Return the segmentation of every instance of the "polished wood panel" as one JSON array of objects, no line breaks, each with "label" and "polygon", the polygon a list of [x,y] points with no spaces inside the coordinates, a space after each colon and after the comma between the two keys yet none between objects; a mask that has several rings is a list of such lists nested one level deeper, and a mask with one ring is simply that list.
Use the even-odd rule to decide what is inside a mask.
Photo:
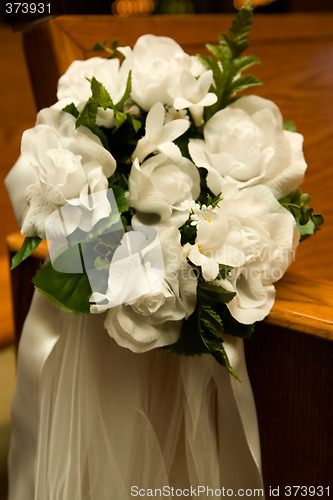
[{"label": "polished wood panel", "polygon": [[5,236],[9,233],[19,230],[16,222],[4,184],[4,179],[10,169],[17,159],[20,153],[21,136],[24,130],[33,126],[35,119],[36,108],[34,103],[22,47],[21,34],[13,34],[9,26],[0,25],[0,66],[1,70],[0,87],[0,160],[0,256],[6,256]]},{"label": "polished wood panel", "polygon": [[276,284],[276,300],[270,315],[265,319],[266,323],[298,331],[328,340],[333,340],[333,292],[332,281],[314,279],[288,271],[280,282]]},{"label": "polished wood panel", "polygon": [[22,46],[21,33],[14,34],[9,27],[0,23],[0,66],[1,70],[0,87],[0,173],[0,295],[0,348],[10,344],[14,342],[14,333],[10,286],[9,264],[5,240],[5,236],[11,232],[18,231],[18,227],[3,181],[8,172],[19,156],[22,131],[34,125],[36,109],[32,94]]},{"label": "polished wood panel", "polygon": [[[47,256],[47,242],[43,240],[30,257],[24,261],[10,273],[12,308],[14,320],[14,343],[18,346],[24,322],[29,310],[34,290],[31,280],[40,267]],[[14,233],[7,236],[6,240],[8,251],[8,256],[7,263],[8,267],[12,259],[22,246],[24,239],[21,233]],[[11,336],[8,338],[4,336],[3,341],[4,345],[9,341]]]},{"label": "polished wood panel", "polygon": [[[283,491],[283,486],[302,485],[319,485],[332,487],[333,442],[332,437],[333,391],[332,377],[333,357],[333,343],[272,325],[258,324],[251,340],[247,341],[245,346],[247,365],[257,409],[261,443],[263,471],[267,495],[269,499],[269,486],[274,487],[280,486],[280,494],[277,498],[287,498]],[[305,499],[312,496],[302,494]],[[324,494],[321,498],[329,498]]]}]

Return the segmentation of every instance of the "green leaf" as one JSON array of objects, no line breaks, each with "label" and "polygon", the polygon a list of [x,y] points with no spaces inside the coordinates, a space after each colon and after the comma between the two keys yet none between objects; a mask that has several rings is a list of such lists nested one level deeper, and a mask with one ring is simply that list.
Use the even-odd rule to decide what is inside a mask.
[{"label": "green leaf", "polygon": [[[220,36],[218,45],[208,44],[206,47],[215,57],[218,61],[212,62],[215,60],[210,56],[199,56],[199,58],[206,68],[212,70],[215,84],[211,91],[215,92],[218,98],[216,103],[205,110],[205,119],[207,120],[219,110],[224,108],[234,101],[234,95],[248,88],[262,83],[259,79],[251,75],[242,75],[241,73],[252,65],[260,62],[257,57],[248,55],[240,57],[249,44],[248,37],[251,28],[253,11],[252,13],[251,1],[244,8],[240,10],[228,31],[228,35],[222,34]],[[222,65],[223,71],[221,70]]]},{"label": "green leaf", "polygon": [[108,107],[113,107],[113,102],[108,92],[102,83],[100,83],[94,76],[91,80],[91,87],[92,95],[91,99],[92,99],[101,107],[105,109],[110,108]]},{"label": "green leaf", "polygon": [[230,335],[248,339],[252,337],[253,331],[254,333],[255,324],[243,324],[238,322],[231,314],[228,308],[225,304],[222,304],[219,310],[219,313],[223,322],[224,332]]},{"label": "green leaf", "polygon": [[13,258],[11,264],[11,270],[15,269],[20,263],[30,256],[33,252],[39,245],[41,243],[42,239],[38,237],[25,237],[25,239],[20,249],[17,253]]},{"label": "green leaf", "polygon": [[208,300],[213,298],[211,296],[215,298],[212,300],[217,300],[221,303],[227,303],[231,301],[235,297],[236,293],[229,291],[225,289],[220,285],[215,282],[207,282],[203,280],[199,279],[198,284],[199,293],[203,296],[204,295]]},{"label": "green leaf", "polygon": [[165,346],[161,349],[180,355],[193,356],[198,355],[210,353],[209,352],[202,340],[198,328],[197,313],[196,311],[187,319],[183,320],[182,327],[179,339],[176,343],[168,346]]},{"label": "green leaf", "polygon": [[239,10],[237,15],[228,31],[228,34],[232,44],[234,50],[234,54],[238,53],[239,56],[249,45],[248,36],[251,30],[253,11],[250,0],[243,8]]},{"label": "green leaf", "polygon": [[320,214],[312,214],[311,218],[314,224],[319,227],[320,226],[324,223],[324,217]]},{"label": "green leaf", "polygon": [[297,226],[297,228],[301,236],[301,241],[315,233],[324,222],[323,216],[319,214],[313,214],[313,209],[309,207],[308,203],[310,203],[311,199],[310,195],[302,192],[300,187],[288,195],[279,200],[280,204],[290,212],[294,216]]},{"label": "green leaf", "polygon": [[240,92],[248,88],[255,86],[261,85],[262,83],[259,79],[253,76],[253,75],[248,74],[246,75],[240,76],[240,77],[233,81],[233,82],[230,86],[230,95],[232,95]]},{"label": "green leaf", "polygon": [[210,305],[206,304],[207,305],[202,305],[201,309],[200,322],[200,327],[210,331],[214,333],[219,332],[223,332],[224,330],[222,320],[219,314]]},{"label": "green leaf", "polygon": [[99,136],[99,138],[105,149],[110,150],[108,140],[105,134],[101,128],[95,124],[93,125],[86,125],[98,138]]},{"label": "green leaf", "polygon": [[114,121],[117,128],[118,128],[125,122],[127,117],[126,113],[124,113],[116,109],[115,108]]},{"label": "green leaf", "polygon": [[254,56],[249,55],[239,58],[235,58],[233,61],[233,66],[234,70],[238,73],[244,71],[250,67],[255,64],[260,64],[260,59]]},{"label": "green leaf", "polygon": [[95,51],[105,50],[105,47],[106,41],[101,42],[103,43],[99,42],[95,43],[95,45],[94,45],[92,50]]},{"label": "green leaf", "polygon": [[223,346],[223,340],[220,336],[225,330],[224,324],[220,312],[221,306],[230,301],[236,294],[228,291],[222,287],[212,282],[207,282],[200,278],[198,279],[198,296],[197,309],[199,333],[204,344],[208,350],[220,364],[226,368],[235,378],[239,380],[238,376],[230,364],[227,355]]},{"label": "green leaf", "polygon": [[120,186],[116,185],[110,185],[109,187],[112,189],[114,194],[119,212],[121,214],[125,212],[129,209],[129,205],[126,197],[125,192]]},{"label": "green leaf", "polygon": [[190,218],[184,225],[179,228],[179,229],[181,236],[181,244],[184,245],[187,243],[194,244],[197,232],[196,228],[197,227],[190,224]]},{"label": "green leaf", "polygon": [[283,121],[283,129],[287,131],[296,132],[297,132],[297,129],[295,123],[292,121]]},{"label": "green leaf", "polygon": [[133,128],[136,134],[139,131],[142,126],[142,122],[138,119],[132,116],[130,116],[130,117],[132,124]]},{"label": "green leaf", "polygon": [[76,118],[78,118],[79,114],[79,112],[77,108],[74,103],[70,103],[72,104],[69,104],[63,108],[63,111],[67,112]]},{"label": "green leaf", "polygon": [[219,337],[212,332],[206,332],[203,332],[201,336],[204,343],[208,350],[213,356],[219,364],[226,368],[231,375],[237,380],[240,381],[239,377],[231,365],[223,345],[223,339]]},{"label": "green leaf", "polygon": [[115,58],[119,58],[122,62],[125,58],[124,55],[120,52],[119,52],[117,48],[118,44],[118,41],[119,40],[115,39],[111,41],[110,46],[111,47],[106,46],[107,42],[105,39],[103,42],[98,42],[94,45],[93,50],[95,51],[104,50],[108,55],[108,59]]},{"label": "green leaf", "polygon": [[95,125],[98,107],[99,107],[98,103],[93,100],[90,98],[87,102],[78,116],[76,121],[76,125],[77,129],[80,126],[85,126],[89,128]]},{"label": "green leaf", "polygon": [[306,223],[302,224],[298,223],[297,226],[298,230],[300,233],[301,237],[309,236],[314,234],[316,229],[316,227],[311,218]]},{"label": "green leaf", "polygon": [[66,312],[74,313],[80,315],[90,313],[90,305],[89,300],[92,293],[88,278],[86,274],[73,274],[58,272],[52,266],[50,261],[38,271],[32,281],[35,286],[42,295],[53,305]]},{"label": "green leaf", "polygon": [[124,105],[126,101],[130,96],[132,87],[132,83],[131,76],[132,74],[130,70],[129,72],[127,82],[124,94],[120,101],[116,104],[116,108],[119,110],[123,111]]},{"label": "green leaf", "polygon": [[99,137],[104,147],[109,150],[109,146],[107,137],[103,131],[96,123],[97,112],[99,107],[106,109],[113,106],[113,103],[107,91],[104,86],[93,77],[90,81],[92,94],[77,117],[76,123],[76,127],[84,126],[90,129],[93,133]]}]

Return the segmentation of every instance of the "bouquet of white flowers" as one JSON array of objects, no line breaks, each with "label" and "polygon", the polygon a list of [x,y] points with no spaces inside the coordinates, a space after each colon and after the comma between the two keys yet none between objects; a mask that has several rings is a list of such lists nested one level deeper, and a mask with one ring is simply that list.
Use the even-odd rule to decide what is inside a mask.
[{"label": "bouquet of white flowers", "polygon": [[259,61],[255,56],[241,54],[247,49],[253,9],[249,2],[237,15],[227,35],[221,35],[218,45],[207,45],[211,55],[189,56],[173,39],[148,35],[139,38],[133,49],[103,42],[95,47],[107,51],[109,58],[95,57],[85,61],[75,61],[58,81],[58,103],[39,112],[35,127],[25,132],[22,141],[22,159],[34,172],[35,180],[25,191],[28,206],[22,227],[25,243],[13,262],[14,267],[30,254],[45,237],[50,243],[50,260],[37,273],[33,281],[36,288],[56,306],[76,314],[105,313],[105,327],[118,344],[139,353],[158,347],[186,355],[210,353],[236,377],[223,347],[223,333],[249,338],[255,322],[263,320],[273,306],[275,295],[274,283],[281,278],[294,257],[300,239],[312,234],[323,221],[308,205],[309,197],[299,189],[306,167],[302,151],[303,137],[288,123],[284,123],[278,107],[272,102],[257,96],[238,97],[238,93],[262,82],[244,71]]}]

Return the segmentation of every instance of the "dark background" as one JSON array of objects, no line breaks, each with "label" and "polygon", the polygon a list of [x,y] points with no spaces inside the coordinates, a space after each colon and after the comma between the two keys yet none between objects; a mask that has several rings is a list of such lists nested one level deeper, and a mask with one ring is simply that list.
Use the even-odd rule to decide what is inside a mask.
[{"label": "dark background", "polygon": [[[152,14],[170,14],[193,13],[229,13],[235,11],[232,0],[150,0]],[[116,10],[116,5],[121,0],[20,0],[22,2],[31,3],[37,3],[42,2],[50,5],[52,15],[71,14],[110,14]],[[256,9],[259,12],[267,13],[284,12],[304,12],[333,11],[333,0],[276,0],[272,4]],[[31,15],[27,14],[15,14],[15,16],[6,14],[6,3],[13,3],[18,0],[2,0],[1,4],[0,21],[11,24],[17,24],[22,22],[27,26],[38,19],[42,19],[43,16],[35,14]],[[129,0],[128,3],[132,1],[133,5],[137,0]]]}]

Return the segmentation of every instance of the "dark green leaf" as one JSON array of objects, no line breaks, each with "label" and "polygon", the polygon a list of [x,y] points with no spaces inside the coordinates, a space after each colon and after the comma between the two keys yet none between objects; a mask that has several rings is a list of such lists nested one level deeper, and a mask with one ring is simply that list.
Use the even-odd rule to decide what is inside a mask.
[{"label": "dark green leaf", "polygon": [[95,51],[105,50],[105,42],[106,44],[105,40],[103,43],[98,42],[94,45],[92,50]]},{"label": "dark green leaf", "polygon": [[187,320],[183,320],[182,327],[179,339],[176,343],[168,346],[163,347],[163,350],[177,354],[182,355],[191,356],[204,354],[209,352],[203,342],[199,333],[198,326],[197,315],[196,310]]},{"label": "dark green leaf", "polygon": [[219,313],[223,322],[224,332],[230,335],[249,339],[252,335],[256,324],[243,324],[238,322],[231,314],[228,307],[223,303],[219,309]]},{"label": "dark green leaf", "polygon": [[313,222],[317,227],[322,225],[324,222],[324,217],[320,214],[312,214],[311,218]]},{"label": "dark green leaf", "polygon": [[219,314],[214,310],[212,306],[206,304],[201,307],[200,323],[200,327],[210,331],[214,333],[219,332],[223,332],[224,330],[222,320]]},{"label": "dark green leaf", "polygon": [[247,48],[249,44],[248,40],[248,36],[250,32],[252,23],[253,11],[250,1],[242,9],[238,11],[237,15],[228,31],[229,37],[233,44],[234,56],[239,56]]},{"label": "dark green leaf", "polygon": [[76,123],[76,127],[78,128],[80,126],[85,126],[89,128],[94,125],[95,125],[98,107],[99,107],[98,103],[93,101],[94,100],[89,99],[85,105],[77,118]]},{"label": "dark green leaf", "polygon": [[50,261],[38,271],[32,281],[35,286],[38,290],[50,303],[66,312],[71,312],[77,314],[88,314],[90,310],[89,300],[92,293],[88,278],[86,274],[73,274],[58,272],[52,266]]},{"label": "dark green leaf", "polygon": [[220,303],[227,303],[231,301],[235,297],[236,293],[229,291],[225,289],[216,282],[207,282],[203,280],[198,280],[198,286],[199,292],[202,296],[204,293],[208,300],[210,295],[215,295],[215,301],[217,296]]},{"label": "dark green leaf", "polygon": [[220,313],[221,305],[226,302],[229,302],[235,295],[235,293],[229,292],[221,287],[211,282],[207,282],[199,278],[198,283],[198,299],[197,308],[199,332],[203,342],[209,351],[219,363],[223,366],[237,379],[239,378],[231,366],[223,346],[223,340],[219,335],[225,331],[222,317]]},{"label": "dark green leaf", "polygon": [[119,212],[121,214],[125,212],[129,209],[129,205],[126,197],[125,192],[120,186],[116,185],[110,185],[110,187],[113,191],[116,201]]},{"label": "dark green leaf", "polygon": [[42,240],[41,238],[37,237],[25,237],[25,239],[22,245],[22,246],[15,256],[13,257],[11,265],[11,270],[15,269],[18,265],[32,254],[34,250],[38,247]]},{"label": "dark green leaf", "polygon": [[128,75],[126,87],[124,94],[120,101],[116,104],[116,108],[119,110],[123,111],[124,105],[126,101],[130,96],[132,87],[131,76],[131,70]]},{"label": "dark green leaf", "polygon": [[76,118],[79,116],[79,112],[77,108],[74,103],[70,103],[72,104],[69,104],[63,108],[63,111],[67,112]]},{"label": "dark green leaf", "polygon": [[109,150],[109,147],[108,140],[105,134],[101,128],[95,124],[93,125],[85,125],[97,136],[98,136],[102,143],[105,149]]},{"label": "dark green leaf", "polygon": [[208,350],[213,356],[219,364],[226,368],[229,372],[236,380],[240,381],[239,377],[231,365],[223,345],[223,339],[219,337],[211,332],[204,332],[201,336],[203,341],[206,346]]}]

